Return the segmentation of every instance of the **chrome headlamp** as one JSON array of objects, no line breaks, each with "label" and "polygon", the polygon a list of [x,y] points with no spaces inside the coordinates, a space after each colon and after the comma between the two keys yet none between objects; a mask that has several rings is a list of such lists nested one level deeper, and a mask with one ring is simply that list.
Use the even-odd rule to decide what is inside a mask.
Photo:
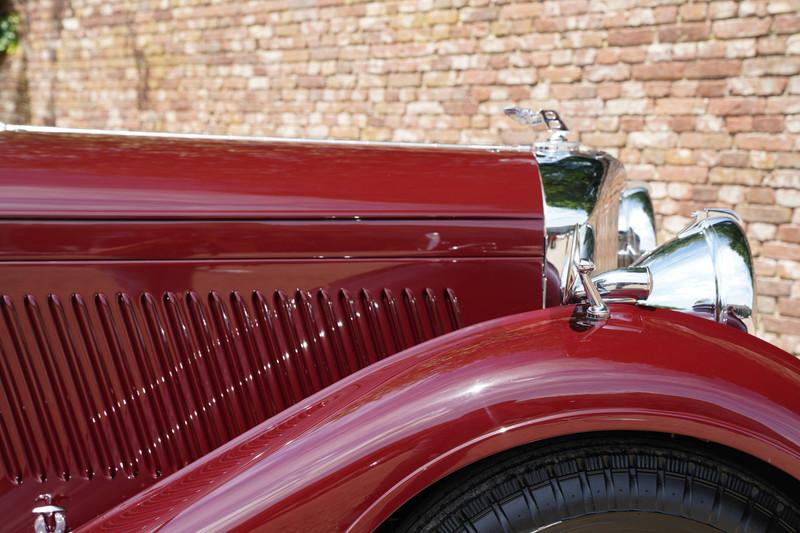
[{"label": "chrome headlamp", "polygon": [[618,234],[619,244],[617,252],[617,262],[619,267],[629,266],[645,254],[656,248],[656,235],[654,210],[648,190],[642,186],[624,190],[620,200],[618,222]]},{"label": "chrome headlamp", "polygon": [[[629,301],[648,306],[667,308],[700,316],[753,333],[757,325],[755,276],[750,248],[737,214],[727,210],[706,209],[704,218],[699,217],[673,239],[644,256],[629,267],[598,274],[592,278],[601,296],[607,301]],[[583,286],[576,285],[572,295],[575,300],[584,298]]]}]

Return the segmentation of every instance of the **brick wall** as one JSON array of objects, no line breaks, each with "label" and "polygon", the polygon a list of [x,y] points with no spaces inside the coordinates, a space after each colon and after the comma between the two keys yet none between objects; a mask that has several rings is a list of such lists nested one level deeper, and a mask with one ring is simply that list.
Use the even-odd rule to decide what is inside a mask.
[{"label": "brick wall", "polygon": [[24,47],[0,67],[0,119],[66,126],[407,141],[506,143],[530,142],[531,133],[506,121],[500,110],[511,102],[558,109],[583,143],[619,154],[633,179],[650,181],[664,239],[683,227],[691,210],[710,205],[734,207],[744,216],[756,259],[765,338],[800,355],[800,0],[715,1],[633,0],[519,2],[475,0],[437,0],[366,2],[339,0],[256,1],[248,0],[27,0],[17,5],[23,17]]}]

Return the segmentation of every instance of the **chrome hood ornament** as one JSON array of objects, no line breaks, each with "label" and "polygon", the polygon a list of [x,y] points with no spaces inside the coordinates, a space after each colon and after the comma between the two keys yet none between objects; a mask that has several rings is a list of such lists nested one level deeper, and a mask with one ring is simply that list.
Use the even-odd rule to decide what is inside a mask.
[{"label": "chrome hood ornament", "polygon": [[543,125],[551,134],[547,141],[534,143],[534,149],[538,157],[552,157],[559,153],[575,151],[579,147],[578,143],[567,141],[569,130],[556,110],[544,109],[536,111],[522,107],[512,106],[504,109],[504,113],[518,123],[535,127]]},{"label": "chrome hood ornament", "polygon": [[537,126],[544,124],[548,130],[552,132],[552,135],[558,135],[561,140],[566,140],[566,135],[569,130],[558,113],[554,110],[545,109],[537,111],[527,108],[515,106],[504,108],[504,113],[519,123],[525,125]]}]

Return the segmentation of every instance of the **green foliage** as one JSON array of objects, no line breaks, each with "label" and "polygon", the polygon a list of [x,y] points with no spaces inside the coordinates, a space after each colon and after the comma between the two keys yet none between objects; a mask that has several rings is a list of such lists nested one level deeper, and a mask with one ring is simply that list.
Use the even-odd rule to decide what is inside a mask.
[{"label": "green foliage", "polygon": [[7,15],[0,16],[0,54],[10,53],[14,51],[18,42],[18,36],[19,16],[16,14],[9,14]]}]

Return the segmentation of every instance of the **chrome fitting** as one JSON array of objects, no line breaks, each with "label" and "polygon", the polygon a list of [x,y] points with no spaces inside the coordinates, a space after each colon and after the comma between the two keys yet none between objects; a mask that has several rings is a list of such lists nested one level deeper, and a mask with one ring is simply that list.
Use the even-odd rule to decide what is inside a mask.
[{"label": "chrome fitting", "polygon": [[67,529],[67,525],[65,509],[53,504],[53,496],[50,494],[41,494],[36,499],[37,502],[42,502],[46,504],[32,508],[32,512],[36,517],[34,523],[34,529],[35,533],[66,533]]},{"label": "chrome fitting", "polygon": [[588,260],[583,259],[575,264],[589,304],[585,311],[588,319],[599,321],[608,319],[610,315],[609,310],[592,279],[591,275],[595,268],[594,263]]}]

